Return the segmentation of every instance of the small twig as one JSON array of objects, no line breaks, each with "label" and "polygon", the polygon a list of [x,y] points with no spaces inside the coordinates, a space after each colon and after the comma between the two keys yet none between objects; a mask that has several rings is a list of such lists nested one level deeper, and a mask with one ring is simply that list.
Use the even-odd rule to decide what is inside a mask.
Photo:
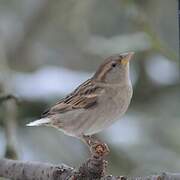
[{"label": "small twig", "polygon": [[[4,155],[6,158],[17,159],[18,155],[16,149],[16,140],[15,136],[16,132],[16,122],[14,120],[15,117],[16,119],[17,111],[16,105],[18,104],[19,106],[20,102],[20,99],[15,96],[11,94],[4,94],[0,96],[0,104],[6,102],[5,105],[5,111],[4,124],[5,130],[6,142],[6,146],[5,155]],[[10,102],[8,100],[14,100]]]},{"label": "small twig", "polygon": [[8,101],[5,103],[5,107],[4,114],[5,112],[4,121],[4,125],[6,141],[6,145],[5,156],[7,158],[16,159],[18,158],[17,147],[17,141],[16,136],[17,124],[15,120],[16,120],[17,114],[17,107],[15,102],[13,101]]},{"label": "small twig", "polygon": [[6,102],[4,101],[13,100],[15,101],[7,102],[5,104],[5,110],[4,125],[5,129],[6,143],[6,148],[4,156],[7,158],[16,159],[18,158],[18,154],[16,150],[16,140],[15,136],[16,132],[16,126],[17,126],[15,121],[14,118],[16,118],[17,113],[17,109],[16,104],[20,105],[20,99],[15,96],[11,94],[0,95],[0,104]]},{"label": "small twig", "polygon": [[147,33],[151,40],[151,44],[152,48],[151,50],[153,50],[155,52],[159,52],[166,57],[172,60],[178,60],[178,53],[177,53],[172,50],[164,43],[163,43],[161,39],[153,29],[149,23],[147,19],[148,19],[146,14],[140,9],[135,1],[124,1],[126,4],[127,5],[126,8],[129,8],[129,4],[130,2],[132,7],[133,5],[134,10],[136,10],[134,14],[130,16],[129,15],[129,20],[130,20],[142,31],[146,33]]},{"label": "small twig", "polygon": [[4,101],[11,100],[11,99],[14,100],[15,100],[15,101],[18,106],[21,102],[21,100],[19,98],[14,95],[10,94],[5,94],[7,95],[0,95],[0,103],[3,103]]}]

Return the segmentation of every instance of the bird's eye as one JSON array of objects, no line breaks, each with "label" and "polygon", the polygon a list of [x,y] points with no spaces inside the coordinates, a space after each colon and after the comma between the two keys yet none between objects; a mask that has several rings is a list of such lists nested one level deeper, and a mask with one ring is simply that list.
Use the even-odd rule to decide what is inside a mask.
[{"label": "bird's eye", "polygon": [[113,62],[111,66],[113,67],[116,67],[117,64],[114,62],[114,64]]}]

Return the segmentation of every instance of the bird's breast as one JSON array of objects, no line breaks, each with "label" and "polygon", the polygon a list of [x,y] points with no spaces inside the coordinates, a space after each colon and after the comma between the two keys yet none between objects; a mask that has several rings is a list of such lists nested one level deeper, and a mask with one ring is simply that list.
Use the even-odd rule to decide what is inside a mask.
[{"label": "bird's breast", "polygon": [[[98,107],[91,111],[91,115],[89,119],[89,122],[92,122],[91,125],[85,134],[93,134],[98,132],[108,127],[112,124],[117,120],[121,118],[122,116],[126,111],[129,105],[132,95],[132,87],[130,86],[126,86],[124,87],[111,89],[107,89],[103,96],[100,97],[98,103]],[[93,113],[93,117],[92,115]]]},{"label": "bird's breast", "polygon": [[129,85],[124,87],[118,88],[106,88],[104,94],[99,97],[98,98],[96,106],[92,107],[88,109],[77,110],[77,113],[73,112],[67,117],[67,114],[64,121],[65,128],[64,126],[63,130],[68,134],[77,136],[82,134],[89,135],[96,133],[108,127],[114,122],[120,118],[126,111],[129,105],[132,94],[132,89]]},{"label": "bird's breast", "polygon": [[109,111],[108,112],[112,113],[112,116],[121,116],[127,109],[129,105],[132,95],[132,87],[129,85],[126,86],[120,87],[119,88],[109,89],[107,90],[106,97],[105,96],[103,101],[102,99],[102,103],[104,103],[104,107],[107,111],[107,107]]}]

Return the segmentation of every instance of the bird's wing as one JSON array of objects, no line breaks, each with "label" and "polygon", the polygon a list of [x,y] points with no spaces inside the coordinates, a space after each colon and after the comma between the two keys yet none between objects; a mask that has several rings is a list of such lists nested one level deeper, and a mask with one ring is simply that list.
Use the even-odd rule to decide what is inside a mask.
[{"label": "bird's wing", "polygon": [[97,103],[98,97],[104,92],[102,87],[98,87],[96,83],[95,83],[90,79],[89,79],[82,84],[70,94],[61,100],[52,107],[44,112],[42,115],[42,117],[44,117],[58,113],[63,113],[69,111],[71,111],[77,109],[85,109],[94,107]]}]

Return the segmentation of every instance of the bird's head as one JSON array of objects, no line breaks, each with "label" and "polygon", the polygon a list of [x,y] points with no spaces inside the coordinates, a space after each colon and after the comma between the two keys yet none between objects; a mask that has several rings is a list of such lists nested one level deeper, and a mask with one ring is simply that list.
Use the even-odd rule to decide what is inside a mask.
[{"label": "bird's head", "polygon": [[101,65],[97,71],[94,76],[95,80],[102,82],[109,83],[109,84],[113,84],[122,83],[128,80],[129,80],[129,62],[132,57],[134,54],[134,52],[126,52],[128,53],[123,53],[118,55],[114,55],[106,59],[104,63]]}]

